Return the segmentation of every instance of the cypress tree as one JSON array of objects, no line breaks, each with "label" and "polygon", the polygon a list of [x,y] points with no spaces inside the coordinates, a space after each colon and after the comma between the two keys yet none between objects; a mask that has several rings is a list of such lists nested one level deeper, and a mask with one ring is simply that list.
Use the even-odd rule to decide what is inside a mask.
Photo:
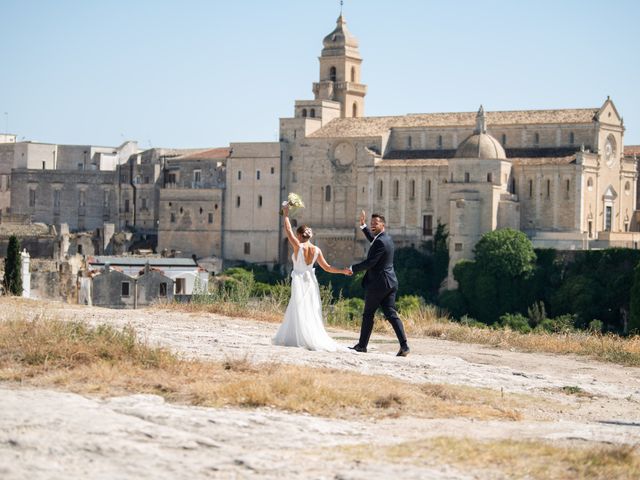
[{"label": "cypress tree", "polygon": [[3,282],[6,293],[16,295],[22,295],[23,286],[22,285],[21,259],[20,250],[20,243],[18,239],[15,235],[12,235],[9,240],[7,255],[5,262],[5,269]]}]

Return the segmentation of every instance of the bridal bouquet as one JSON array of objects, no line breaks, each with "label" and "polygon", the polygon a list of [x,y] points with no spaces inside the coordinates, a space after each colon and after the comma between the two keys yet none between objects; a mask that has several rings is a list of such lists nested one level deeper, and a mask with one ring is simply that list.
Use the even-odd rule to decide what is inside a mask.
[{"label": "bridal bouquet", "polygon": [[[294,213],[296,209],[302,208],[306,208],[301,198],[298,194],[294,193],[289,193],[287,200],[282,203],[282,208],[286,207],[288,205],[291,213]],[[282,209],[280,211],[280,215],[284,214]]]}]

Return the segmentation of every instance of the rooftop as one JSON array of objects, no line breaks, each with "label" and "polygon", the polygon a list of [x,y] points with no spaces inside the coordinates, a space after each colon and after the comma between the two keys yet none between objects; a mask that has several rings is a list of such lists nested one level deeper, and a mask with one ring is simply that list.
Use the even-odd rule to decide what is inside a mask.
[{"label": "rooftop", "polygon": [[[353,137],[379,136],[394,128],[449,127],[467,127],[471,128],[475,126],[477,112],[453,112],[451,113],[414,114],[399,116],[348,118],[338,118],[331,121],[324,127],[310,135],[311,138]],[[588,108],[586,109],[537,110],[506,111],[486,112],[486,121],[489,129],[496,126],[539,124],[588,124],[593,122],[595,114],[601,109],[597,108]]]},{"label": "rooftop", "polygon": [[152,267],[196,267],[197,263],[191,258],[175,258],[153,257],[141,257],[119,256],[94,256],[88,258],[88,263],[92,265],[103,265],[108,264],[111,266],[144,266],[148,263]]},{"label": "rooftop", "polygon": [[188,153],[184,155],[174,158],[177,160],[202,160],[221,159],[225,159],[229,156],[230,152],[230,148],[226,147],[219,147],[221,148],[216,148],[204,150]]}]

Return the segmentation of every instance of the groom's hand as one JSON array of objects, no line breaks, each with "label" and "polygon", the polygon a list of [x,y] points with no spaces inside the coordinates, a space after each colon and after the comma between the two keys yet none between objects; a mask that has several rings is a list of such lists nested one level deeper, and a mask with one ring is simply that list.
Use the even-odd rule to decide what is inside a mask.
[{"label": "groom's hand", "polygon": [[364,210],[362,210],[360,214],[360,225],[362,226],[366,224],[366,214]]}]

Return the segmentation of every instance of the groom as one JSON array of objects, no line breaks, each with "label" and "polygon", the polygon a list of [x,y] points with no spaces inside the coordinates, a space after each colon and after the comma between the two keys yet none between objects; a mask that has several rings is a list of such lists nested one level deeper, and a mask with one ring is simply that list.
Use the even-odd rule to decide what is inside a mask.
[{"label": "groom", "polygon": [[365,292],[365,304],[359,342],[352,349],[358,352],[366,352],[368,343],[373,329],[375,311],[381,306],[386,319],[392,325],[400,344],[400,349],[397,355],[406,357],[410,351],[402,323],[396,311],[395,302],[398,287],[398,283],[393,266],[394,246],[392,239],[385,231],[385,218],[379,214],[371,214],[371,229],[367,227],[365,220],[366,216],[363,209],[360,216],[360,227],[364,234],[371,243],[367,257],[364,261],[349,267],[353,273],[366,270],[362,283]]}]

